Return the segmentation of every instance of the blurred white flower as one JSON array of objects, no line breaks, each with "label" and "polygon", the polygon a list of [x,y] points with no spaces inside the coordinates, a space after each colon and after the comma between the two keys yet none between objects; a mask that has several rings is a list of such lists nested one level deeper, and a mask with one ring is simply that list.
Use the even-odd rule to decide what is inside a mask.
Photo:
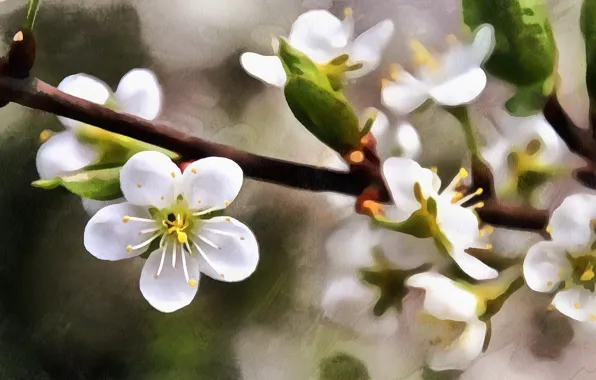
[{"label": "blurred white flower", "polygon": [[[156,76],[150,71],[145,69],[133,69],[122,78],[115,93],[105,83],[94,77],[84,74],[78,74],[67,77],[59,84],[58,89],[66,93],[98,104],[105,105],[117,111],[131,114],[149,120],[156,118],[160,113],[162,105],[162,92]],[[92,165],[105,158],[99,148],[83,142],[78,138],[76,131],[85,124],[68,118],[57,116],[67,130],[50,136],[42,145],[37,152],[36,161],[37,170],[41,179],[52,179],[58,176],[74,172],[87,166]],[[96,201],[83,199],[83,206],[91,216],[102,207],[115,202],[123,202],[121,198],[114,201]]]},{"label": "blurred white flower", "polygon": [[[342,21],[326,10],[314,10],[308,11],[299,16],[292,26],[289,38],[289,44],[306,55],[314,62],[321,65],[327,64],[335,58],[345,54],[349,55],[349,59],[344,68],[351,77],[356,77],[364,75],[375,69],[380,62],[382,52],[391,38],[394,28],[392,21],[386,20],[380,22],[354,39],[354,23],[351,9],[347,8],[345,14],[345,19]],[[284,87],[287,78],[280,59],[276,56],[264,56],[256,53],[248,52],[241,55],[240,62],[245,71],[252,76],[268,84],[279,87]]]},{"label": "blurred white flower", "polygon": [[538,292],[556,292],[551,304],[562,313],[575,320],[596,322],[596,296],[595,292],[596,279],[594,268],[596,264],[596,235],[594,229],[596,221],[596,195],[584,194],[576,194],[566,198],[562,203],[552,214],[548,230],[553,240],[539,242],[530,248],[524,262],[523,271],[526,282],[531,289]]},{"label": "blurred white flower", "polygon": [[[214,279],[229,282],[242,281],[255,271],[258,261],[258,247],[255,237],[248,227],[233,218],[222,216],[209,218],[211,212],[225,209],[237,196],[243,181],[242,169],[234,162],[226,158],[210,157],[196,161],[188,166],[183,173],[167,156],[158,152],[146,151],[135,154],[122,168],[120,179],[122,189],[126,202],[104,207],[92,217],[85,228],[84,243],[87,250],[99,259],[108,260],[118,260],[130,258],[143,254],[151,247],[151,243],[159,239],[159,245],[149,256],[142,270],[140,281],[141,292],[153,307],[163,312],[172,312],[190,304],[196,293],[201,272]],[[171,257],[171,266],[165,259]]]},{"label": "blurred white flower", "polygon": [[486,324],[478,319],[478,312],[482,310],[482,306],[474,294],[455,282],[440,274],[431,272],[415,274],[406,281],[408,286],[425,290],[423,311],[418,320],[417,331],[432,343],[426,359],[427,364],[433,371],[454,370],[465,370],[481,353],[487,330]]},{"label": "blurred white flower", "polygon": [[415,110],[430,98],[437,104],[447,106],[456,106],[470,103],[481,93],[486,85],[487,77],[481,66],[488,58],[492,51],[495,43],[494,28],[488,24],[484,24],[476,30],[472,44],[463,44],[459,42],[452,36],[452,43],[446,53],[438,59],[434,58],[419,41],[412,41],[411,46],[415,54],[415,63],[419,68],[415,76],[402,69],[396,65],[392,71],[392,81],[384,83],[382,94],[383,104],[397,114],[404,115]]},{"label": "blurred white flower", "polygon": [[[469,175],[462,168],[457,176],[440,192],[441,182],[437,174],[430,170],[423,168],[416,162],[410,159],[394,157],[385,161],[383,165],[383,174],[394,204],[382,211],[387,215],[381,216],[374,203],[364,202],[363,207],[369,208],[370,212],[381,225],[389,230],[401,232],[417,238],[431,238],[437,249],[431,249],[421,241],[431,239],[416,239],[417,243],[412,244],[415,252],[402,252],[390,249],[393,245],[403,244],[405,238],[395,233],[385,232],[381,243],[389,248],[384,254],[398,265],[407,259],[408,253],[420,264],[437,261],[440,253],[451,258],[468,275],[478,280],[495,278],[499,273],[465,251],[470,248],[486,249],[474,209],[483,206],[482,201],[470,207],[461,206],[483,192],[479,190],[465,196],[459,190],[462,180]],[[414,262],[407,266],[413,267]],[[396,239],[402,242],[396,243]]]},{"label": "blurred white flower", "polygon": [[390,125],[389,121],[386,115],[380,111],[376,111],[377,115],[371,131],[377,142],[377,152],[382,161],[393,156],[399,156],[407,158],[416,159],[420,155],[422,148],[419,136],[415,128],[408,122],[404,120],[400,121],[394,126]]},{"label": "blurred white flower", "polygon": [[570,160],[571,155],[568,149],[542,114],[526,117],[517,117],[509,115],[506,111],[500,110],[494,114],[494,120],[500,136],[496,136],[490,140],[490,145],[483,149],[481,153],[491,167],[497,190],[501,196],[520,195],[529,201],[534,189],[544,184],[558,174],[563,173],[563,169],[571,165]]}]

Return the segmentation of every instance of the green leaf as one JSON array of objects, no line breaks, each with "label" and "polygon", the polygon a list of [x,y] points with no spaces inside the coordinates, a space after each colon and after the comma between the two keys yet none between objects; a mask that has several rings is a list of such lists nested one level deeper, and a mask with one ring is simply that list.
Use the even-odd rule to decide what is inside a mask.
[{"label": "green leaf", "polygon": [[497,5],[494,1],[480,0],[463,0],[464,21],[472,30],[484,23],[492,24],[495,28],[496,46],[490,58],[486,63],[485,67],[489,73],[501,79],[522,87],[542,84],[552,76],[555,66],[555,44],[550,23],[547,17],[547,8],[544,0],[500,0]]},{"label": "green leaf", "polygon": [[586,74],[586,80],[587,88],[590,99],[596,98],[596,0],[584,0],[582,7],[580,20],[581,30],[584,36],[586,51],[586,61],[587,65]]},{"label": "green leaf", "polygon": [[522,117],[534,115],[542,110],[546,102],[549,95],[552,91],[552,80],[547,80],[544,82],[539,82],[530,86],[518,87],[516,94],[506,102],[506,108],[512,115]]},{"label": "green leaf", "polygon": [[359,120],[350,104],[341,91],[335,89],[341,88],[335,78],[332,85],[329,76],[321,71],[318,66],[314,63],[304,54],[290,46],[284,39],[280,39],[280,48],[279,55],[288,77],[284,91],[287,103],[296,118],[314,135],[321,141],[333,149],[343,154],[350,150],[358,147],[363,134],[359,127]]},{"label": "green leaf", "polygon": [[115,199],[121,196],[120,183],[120,167],[102,169],[81,171],[76,173],[57,177],[51,180],[37,180],[31,184],[35,187],[46,189],[53,189],[60,186],[75,194],[86,198],[98,200],[110,200]]}]

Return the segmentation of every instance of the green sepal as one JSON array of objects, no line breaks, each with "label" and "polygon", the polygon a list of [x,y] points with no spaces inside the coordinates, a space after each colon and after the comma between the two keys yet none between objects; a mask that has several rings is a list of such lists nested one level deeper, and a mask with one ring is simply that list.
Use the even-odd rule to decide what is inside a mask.
[{"label": "green sepal", "polygon": [[286,100],[294,116],[314,135],[321,141],[339,153],[343,154],[352,149],[358,148],[363,134],[359,127],[359,119],[347,99],[341,91],[336,80],[331,83],[329,75],[321,71],[318,65],[311,61],[306,55],[290,46],[285,39],[280,38],[279,56],[288,78],[284,90]]},{"label": "green sepal", "polygon": [[544,0],[500,0],[497,7],[493,1],[479,0],[463,0],[464,21],[472,30],[484,23],[490,23],[495,29],[496,45],[491,57],[485,64],[486,70],[494,76],[520,87],[532,86],[543,83],[551,77],[555,68],[556,47],[550,23],[548,19],[548,11]]},{"label": "green sepal", "polygon": [[539,82],[533,85],[521,87],[518,87],[515,95],[510,98],[506,103],[505,106],[508,112],[514,116],[523,117],[530,116],[541,112],[549,96],[553,90],[553,82],[552,77],[543,82]]},{"label": "green sepal", "polygon": [[50,180],[38,180],[33,182],[32,186],[44,189],[53,189],[59,186],[63,187],[72,193],[82,197],[97,200],[112,200],[122,196],[120,185],[120,171],[121,167],[111,167],[102,169],[84,170],[71,174],[60,176]]}]

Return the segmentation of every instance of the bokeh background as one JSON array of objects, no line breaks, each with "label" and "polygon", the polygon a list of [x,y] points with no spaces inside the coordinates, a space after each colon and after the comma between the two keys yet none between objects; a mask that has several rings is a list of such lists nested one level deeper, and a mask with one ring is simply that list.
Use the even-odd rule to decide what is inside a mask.
[{"label": "bokeh background", "polygon": [[[87,217],[79,198],[62,191],[45,192],[29,186],[36,179],[35,158],[41,130],[62,128],[54,116],[10,104],[0,110],[0,379],[132,379],[275,380],[390,380],[432,378],[423,371],[423,351],[403,333],[383,339],[360,338],[325,319],[319,305],[326,269],[324,241],[341,216],[329,206],[327,195],[294,190],[248,180],[229,213],[253,228],[262,249],[259,268],[251,278],[239,284],[219,283],[203,277],[198,296],[190,306],[172,314],[161,314],[150,307],[137,289],[142,259],[119,262],[101,262],[86,252],[81,241]],[[417,38],[432,49],[443,49],[446,34],[463,35],[458,0],[129,0],[45,0],[36,23],[38,55],[33,74],[55,86],[68,75],[82,72],[96,76],[115,88],[121,76],[134,67],[146,67],[156,71],[165,91],[165,108],[160,120],[180,130],[256,153],[324,166],[329,152],[294,120],[279,90],[262,85],[243,72],[237,59],[242,51],[271,52],[271,36],[287,34],[297,16],[308,9],[325,8],[341,16],[345,7],[353,7],[357,34],[385,18],[392,18],[397,28],[381,68],[350,86],[349,97],[359,107],[380,106],[380,82],[391,62],[410,63],[409,39]],[[587,380],[596,377],[596,341],[557,314],[544,311],[550,299],[522,288],[493,320],[494,334],[488,351],[467,372],[442,374],[440,378],[493,379]],[[549,8],[559,48],[562,102],[578,124],[587,125],[584,53],[578,23],[581,0],[549,0]],[[421,135],[424,149],[421,163],[438,166],[447,176],[459,167],[464,150],[462,135],[453,118],[432,109],[413,120]],[[26,0],[0,1],[1,51],[24,19]],[[482,97],[498,96],[508,89],[498,88]]]}]

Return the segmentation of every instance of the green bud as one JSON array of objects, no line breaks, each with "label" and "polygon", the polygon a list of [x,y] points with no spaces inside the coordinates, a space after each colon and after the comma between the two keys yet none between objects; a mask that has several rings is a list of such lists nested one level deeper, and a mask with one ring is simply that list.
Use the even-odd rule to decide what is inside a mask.
[{"label": "green bud", "polygon": [[580,20],[581,28],[585,40],[587,69],[586,70],[586,83],[588,92],[590,99],[596,99],[596,0],[584,0],[582,7]]},{"label": "green bud", "polygon": [[371,378],[364,362],[354,357],[344,353],[339,353],[332,356],[322,359],[319,365],[319,380],[370,380]]},{"label": "green bud", "polygon": [[464,20],[467,25],[473,29],[484,23],[492,24],[495,29],[496,44],[493,53],[485,65],[486,70],[494,76],[518,86],[518,93],[505,104],[510,112],[519,116],[523,116],[534,113],[541,109],[548,96],[553,91],[552,79],[555,68],[556,49],[550,23],[547,17],[547,7],[543,0],[501,0],[497,7],[494,2],[483,0],[463,0]]},{"label": "green bud", "polygon": [[[359,127],[359,120],[350,104],[342,92],[336,75],[324,72],[304,54],[290,46],[285,39],[280,39],[279,55],[288,78],[284,91],[287,103],[295,117],[314,135],[321,141],[336,151],[343,154],[351,150],[359,147],[363,132]],[[341,64],[345,57],[341,56],[330,62],[334,64]]]},{"label": "green bud", "polygon": [[73,193],[82,197],[97,200],[111,200],[122,196],[120,185],[120,172],[121,166],[101,169],[87,170],[80,171],[75,173],[57,177],[50,180],[38,180],[33,182],[32,186],[48,190],[61,186]]}]

